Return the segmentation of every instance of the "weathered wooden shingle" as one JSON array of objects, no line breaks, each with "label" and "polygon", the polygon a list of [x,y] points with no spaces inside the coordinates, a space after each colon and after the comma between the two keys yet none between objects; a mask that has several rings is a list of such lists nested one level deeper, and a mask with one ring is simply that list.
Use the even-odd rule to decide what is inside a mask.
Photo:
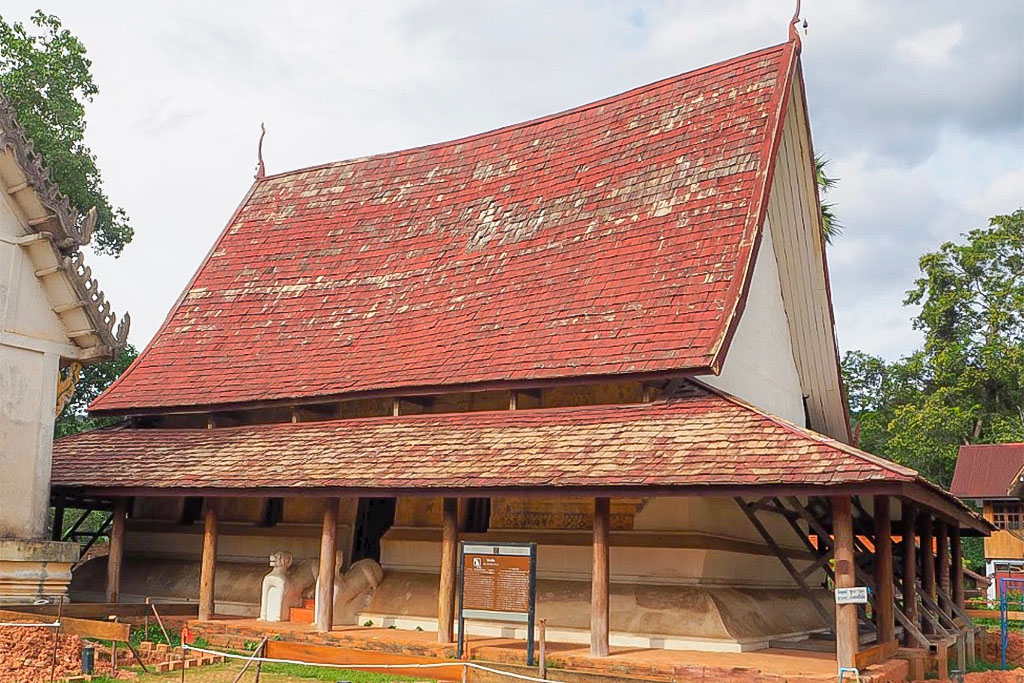
[{"label": "weathered wooden shingle", "polygon": [[652,487],[779,484],[784,485],[830,485],[877,481],[916,481],[916,472],[791,424],[696,383],[683,386],[672,398],[644,404],[424,415],[205,429],[138,429],[98,430],[63,438],[54,444],[52,484],[65,487],[224,488],[288,488],[415,489]]},{"label": "weathered wooden shingle", "polygon": [[136,363],[90,407],[97,412],[311,397],[369,390],[711,368],[730,325],[751,256],[782,98],[794,58],[791,44],[762,50],[556,115],[451,142],[280,174],[259,180],[166,323]]}]

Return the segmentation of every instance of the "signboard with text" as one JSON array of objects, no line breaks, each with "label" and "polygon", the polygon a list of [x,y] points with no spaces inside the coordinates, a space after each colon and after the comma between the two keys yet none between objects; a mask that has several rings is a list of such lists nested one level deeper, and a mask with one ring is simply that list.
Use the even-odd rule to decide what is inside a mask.
[{"label": "signboard with text", "polygon": [[845,588],[835,588],[835,603],[841,605],[846,604],[868,604],[868,587],[849,587]]},{"label": "signboard with text", "polygon": [[533,666],[536,577],[536,543],[487,543],[462,541],[460,545],[459,562],[459,623],[458,656],[462,656],[466,619],[523,623],[527,628],[527,664]]}]

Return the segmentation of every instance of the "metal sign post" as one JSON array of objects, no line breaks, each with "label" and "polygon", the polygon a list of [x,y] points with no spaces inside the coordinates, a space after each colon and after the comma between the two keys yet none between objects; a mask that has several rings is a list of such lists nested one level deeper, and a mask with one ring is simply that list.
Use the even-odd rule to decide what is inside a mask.
[{"label": "metal sign post", "polygon": [[459,547],[459,603],[457,655],[463,657],[466,619],[473,619],[525,623],[527,627],[527,665],[534,666],[536,586],[536,543],[487,543],[462,541]]}]

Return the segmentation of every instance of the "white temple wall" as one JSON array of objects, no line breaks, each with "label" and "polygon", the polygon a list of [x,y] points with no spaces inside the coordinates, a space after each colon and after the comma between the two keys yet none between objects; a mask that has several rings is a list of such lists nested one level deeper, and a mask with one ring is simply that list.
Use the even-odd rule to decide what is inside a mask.
[{"label": "white temple wall", "polygon": [[746,303],[735,333],[727,352],[721,373],[717,376],[709,375],[698,377],[703,381],[738,397],[766,411],[802,426],[806,423],[803,397],[804,393],[796,367],[789,324],[781,290],[779,269],[774,249],[771,225],[766,217],[762,238],[755,261]]},{"label": "white temple wall", "polygon": [[67,340],[65,331],[49,304],[45,293],[24,251],[16,242],[25,232],[20,221],[4,197],[0,199],[0,474],[0,538],[41,539],[47,534],[52,439],[57,378],[60,362],[60,351]]}]

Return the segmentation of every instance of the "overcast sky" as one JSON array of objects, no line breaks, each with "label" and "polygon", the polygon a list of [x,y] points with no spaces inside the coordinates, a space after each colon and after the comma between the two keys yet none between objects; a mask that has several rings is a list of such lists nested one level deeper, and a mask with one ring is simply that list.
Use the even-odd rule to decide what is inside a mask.
[{"label": "overcast sky", "polygon": [[[48,2],[42,9],[58,15],[87,47],[100,93],[88,109],[88,142],[98,156],[108,195],[127,210],[137,234],[120,259],[88,257],[116,312],[131,311],[133,343],[140,348],[148,342],[252,182],[260,121],[268,126],[264,152],[268,173],[444,140],[554,112],[785,40],[791,0],[466,2],[441,0],[373,2],[133,2]],[[840,346],[895,357],[912,351],[920,341],[901,302],[916,275],[921,253],[1024,204],[1024,1],[900,0],[807,0],[802,13],[809,23],[803,57],[815,149],[832,160],[831,172],[842,180],[830,197],[846,230],[829,253]],[[5,0],[2,15],[7,20],[27,19],[38,4]]]}]

